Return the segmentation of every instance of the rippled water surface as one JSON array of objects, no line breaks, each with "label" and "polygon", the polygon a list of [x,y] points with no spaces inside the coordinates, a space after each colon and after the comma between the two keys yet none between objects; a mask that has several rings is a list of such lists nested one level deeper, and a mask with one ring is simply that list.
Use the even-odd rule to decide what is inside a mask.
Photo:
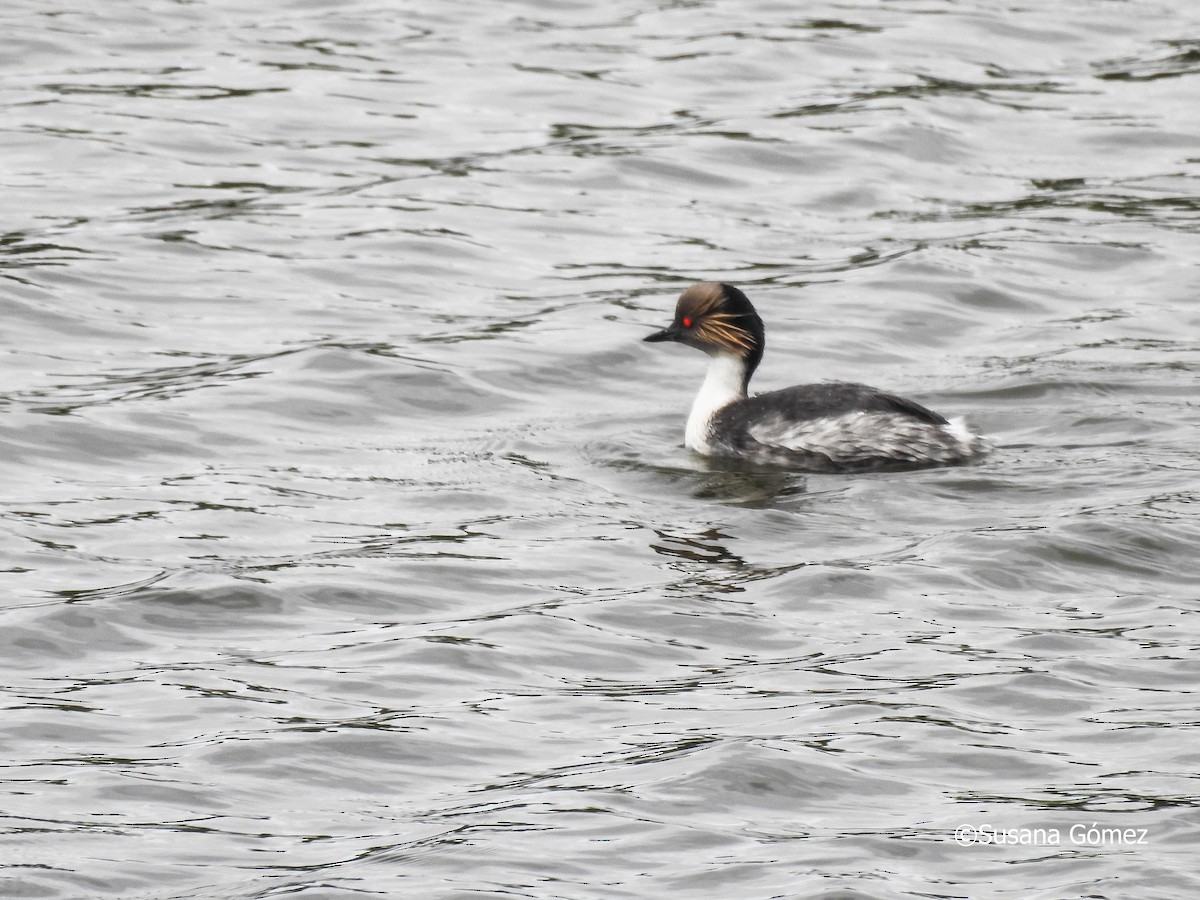
[{"label": "rippled water surface", "polygon": [[[1200,554],[1197,372],[1200,368],[1200,6],[1162,0],[1087,0],[1003,5],[983,2],[480,2],[82,3],[12,0],[3,6],[0,423],[3,593],[0,597],[0,896],[7,898],[570,898],[1196,897],[1200,835]],[[713,467],[681,448],[683,419],[705,365],[700,354],[639,339],[665,322],[680,289],[701,278],[738,283],[759,304],[771,337],[759,389],[821,379],[866,381],[971,420],[995,448],[981,465],[900,475],[814,476]]]}]

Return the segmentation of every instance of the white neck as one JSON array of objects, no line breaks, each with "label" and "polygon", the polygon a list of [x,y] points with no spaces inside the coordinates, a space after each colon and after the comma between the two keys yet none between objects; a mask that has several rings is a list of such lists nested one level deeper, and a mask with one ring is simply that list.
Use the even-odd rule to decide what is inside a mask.
[{"label": "white neck", "polygon": [[701,453],[706,453],[710,451],[709,428],[713,416],[720,410],[734,401],[745,398],[745,363],[741,357],[729,354],[712,355],[705,379],[695,399],[687,422],[685,441],[687,447]]}]

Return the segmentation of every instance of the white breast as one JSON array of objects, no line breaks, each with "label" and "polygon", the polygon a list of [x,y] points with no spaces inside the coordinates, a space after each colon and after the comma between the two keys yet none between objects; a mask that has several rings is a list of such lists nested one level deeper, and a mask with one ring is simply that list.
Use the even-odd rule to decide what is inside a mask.
[{"label": "white breast", "polygon": [[746,396],[744,386],[745,378],[744,361],[739,357],[726,354],[712,356],[705,379],[693,403],[686,426],[685,443],[688,448],[703,454],[710,454],[713,450],[710,435],[713,416],[726,406]]}]

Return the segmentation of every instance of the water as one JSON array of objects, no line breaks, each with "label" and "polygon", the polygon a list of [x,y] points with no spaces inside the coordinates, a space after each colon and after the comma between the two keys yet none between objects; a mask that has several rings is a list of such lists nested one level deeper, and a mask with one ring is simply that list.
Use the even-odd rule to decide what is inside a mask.
[{"label": "water", "polygon": [[[16,0],[3,9],[3,387],[0,888],[4,898],[531,897],[1193,897],[1200,888],[1196,727],[1200,594],[1196,413],[1200,13],[1187,5],[1134,0],[1000,6],[981,2],[406,3],[70,4]],[[770,333],[759,389],[818,379],[860,379],[971,420],[996,446],[982,466],[898,475],[823,476],[727,471],[682,450],[682,422],[705,365],[699,354],[639,342],[666,321],[678,291],[698,279],[732,280],[756,300]]]}]

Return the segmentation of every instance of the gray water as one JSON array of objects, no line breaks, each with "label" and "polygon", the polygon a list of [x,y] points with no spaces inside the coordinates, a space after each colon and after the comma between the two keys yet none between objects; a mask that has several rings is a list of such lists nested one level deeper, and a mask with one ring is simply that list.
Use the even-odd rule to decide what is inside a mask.
[{"label": "gray water", "polygon": [[[2,400],[0,897],[9,898],[751,898],[1194,898],[1199,891],[1200,554],[1197,372],[1200,368],[1200,5],[1147,0],[1037,2],[501,2],[76,3],[11,0],[0,10]],[[729,471],[682,449],[683,420],[705,365],[699,353],[639,341],[667,321],[678,291],[701,278],[738,283],[763,312],[770,342],[758,389],[824,379],[865,381],[970,420],[994,446],[982,465],[907,474],[848,476]]]}]

